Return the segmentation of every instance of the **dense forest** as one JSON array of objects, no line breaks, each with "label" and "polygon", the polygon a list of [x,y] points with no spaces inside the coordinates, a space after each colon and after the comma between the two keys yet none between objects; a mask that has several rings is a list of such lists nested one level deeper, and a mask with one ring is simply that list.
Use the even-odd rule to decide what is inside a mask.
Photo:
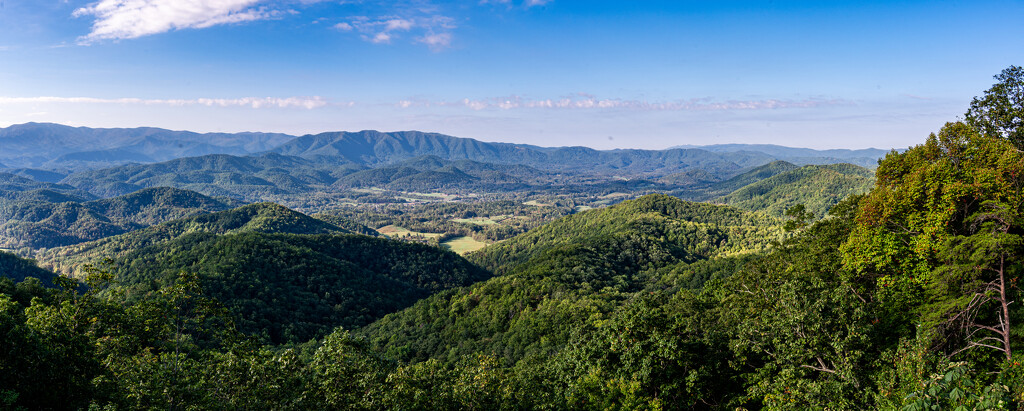
[{"label": "dense forest", "polygon": [[87,201],[75,201],[67,198],[27,199],[23,198],[18,201],[0,200],[0,220],[4,221],[0,226],[0,247],[15,249],[25,247],[36,249],[59,247],[99,239],[168,221],[213,212],[227,210],[238,203],[228,199],[218,200],[195,192],[167,187],[160,187],[141,190],[118,197]]},{"label": "dense forest", "polygon": [[244,206],[229,210],[170,221],[142,229],[93,241],[45,250],[37,256],[43,263],[59,272],[70,274],[77,273],[85,264],[93,264],[108,258],[116,258],[139,249],[175,240],[183,236],[197,233],[230,234],[249,232],[289,234],[329,234],[362,232],[368,230],[356,224],[347,224],[353,229],[347,229],[291,210],[285,207],[270,203],[258,203]]},{"label": "dense forest", "polygon": [[[39,259],[81,279],[55,275],[13,254],[1,252],[0,312],[0,409],[883,409],[924,410],[1021,409],[1024,404],[1024,310],[1020,303],[1024,248],[1024,68],[1012,66],[996,76],[997,83],[972,101],[963,121],[949,122],[918,146],[888,154],[873,173],[851,166],[800,167],[777,162],[748,174],[730,190],[712,190],[730,178],[678,174],[698,193],[730,204],[696,203],[665,194],[651,194],[589,211],[554,205],[542,219],[552,220],[463,257],[438,248],[357,234],[381,224],[412,223],[433,213],[447,220],[530,210],[519,202],[414,209],[383,207],[372,213],[335,210],[318,219],[275,205],[263,203],[164,223],[100,240],[48,251]],[[329,154],[334,141],[366,136],[343,135],[320,139],[315,153]]]}]

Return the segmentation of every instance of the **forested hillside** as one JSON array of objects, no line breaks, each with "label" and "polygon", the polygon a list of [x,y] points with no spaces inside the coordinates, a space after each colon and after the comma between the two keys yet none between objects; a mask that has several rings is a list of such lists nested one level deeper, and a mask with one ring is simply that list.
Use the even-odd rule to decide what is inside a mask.
[{"label": "forested hillside", "polygon": [[390,165],[356,172],[342,177],[333,183],[334,188],[364,188],[377,187],[401,191],[426,191],[460,189],[464,190],[499,191],[515,191],[534,185],[557,181],[557,177],[545,172],[524,165],[491,164],[467,160],[447,161],[435,156],[423,156]]},{"label": "forested hillside", "polygon": [[723,180],[710,175],[695,175],[691,173],[669,175],[659,180],[668,183],[673,183],[681,185],[683,189],[672,192],[672,194],[693,201],[707,201],[719,198],[743,187],[785,172],[796,170],[799,166],[783,161],[774,161]]},{"label": "forested hillside", "polygon": [[690,168],[701,168],[717,173],[725,173],[770,162],[773,158],[763,153],[715,153],[694,149],[600,151],[584,147],[547,148],[518,144],[490,143],[432,133],[410,132],[383,133],[376,131],[362,131],[355,133],[326,133],[300,137],[277,148],[271,152],[317,160],[346,161],[373,166],[390,164],[425,155],[434,156],[447,160],[469,160],[480,162],[502,164],[519,164],[548,170],[571,171],[575,173],[610,173],[622,175],[639,175],[656,171],[660,172],[679,171]]},{"label": "forested hillside", "polygon": [[0,248],[14,248],[27,247],[33,249],[60,247],[104,238],[175,219],[228,209],[233,202],[223,201],[185,190],[163,187],[143,190],[119,197],[83,202],[63,197],[38,198],[7,201],[0,200]]},{"label": "forested hillside", "polygon": [[121,195],[149,187],[169,186],[195,191],[212,196],[224,196],[256,201],[275,195],[312,192],[317,187],[330,184],[338,177],[332,173],[344,173],[345,167],[338,165],[325,169],[312,162],[300,158],[277,155],[253,156],[209,155],[200,157],[188,157],[155,164],[133,164],[72,174],[61,181],[102,197]]},{"label": "forested hillside", "polygon": [[350,233],[354,232],[321,220],[316,219],[275,204],[259,203],[220,212],[171,221],[143,229],[94,241],[46,250],[38,257],[43,264],[65,274],[78,273],[82,264],[99,262],[105,258],[116,258],[138,249],[174,240],[183,236],[194,233],[224,234],[245,232],[307,234],[319,234]]},{"label": "forested hillside", "polygon": [[[624,252],[630,252],[631,247],[658,247],[657,251],[649,249],[655,259],[690,262],[715,256],[762,250],[778,233],[777,228],[778,222],[771,219],[748,214],[733,208],[702,203],[685,202],[669,196],[652,195],[604,209],[587,211],[567,217],[507,241],[499,243],[469,256],[472,261],[499,274],[503,274],[528,261],[558,248],[579,247],[601,242],[629,241],[631,246],[620,245]],[[649,240],[629,239],[632,235],[641,235]]]},{"label": "forested hillside", "polygon": [[86,201],[96,199],[94,195],[69,185],[42,182],[10,173],[0,173],[0,201],[50,201],[54,202],[69,201]]},{"label": "forested hillside", "polygon": [[28,277],[32,277],[41,281],[41,283],[50,286],[54,286],[53,279],[56,274],[38,267],[34,261],[21,258],[13,254],[6,252],[0,252],[0,277],[6,278],[12,281],[12,284],[21,282]]},{"label": "forested hillside", "polygon": [[771,220],[748,215],[727,207],[685,202],[671,197],[652,195],[604,209],[575,214],[474,254],[470,258],[502,276],[477,285],[429,297],[402,313],[389,316],[360,332],[390,356],[406,360],[422,361],[431,358],[452,360],[460,356],[484,353],[515,362],[527,356],[543,357],[554,354],[567,342],[571,329],[562,325],[582,323],[597,316],[606,315],[674,267],[726,255],[760,250],[781,233]]},{"label": "forested hillside", "polygon": [[798,204],[804,205],[807,211],[819,217],[825,216],[828,209],[846,197],[867,192],[873,184],[874,173],[870,170],[850,164],[834,164],[830,165],[810,165],[770,176],[742,187],[724,196],[722,202],[746,210],[763,211],[770,215],[781,217],[786,210]]},{"label": "forested hillside", "polygon": [[335,327],[357,328],[434,293],[453,287],[463,286],[488,278],[489,274],[453,254],[431,247],[358,235],[330,235],[274,234],[246,231],[234,234],[192,233],[173,240],[131,250],[111,262],[116,285],[110,292],[124,292],[123,297],[131,301],[148,298],[163,286],[172,285],[182,271],[195,274],[208,296],[217,300],[236,316],[239,330],[276,344],[288,342],[298,343],[321,337]]}]

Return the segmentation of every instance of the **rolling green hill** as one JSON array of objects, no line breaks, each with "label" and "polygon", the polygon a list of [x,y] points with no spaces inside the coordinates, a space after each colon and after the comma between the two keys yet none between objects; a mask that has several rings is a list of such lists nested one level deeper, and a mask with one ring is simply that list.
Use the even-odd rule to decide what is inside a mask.
[{"label": "rolling green hill", "polygon": [[829,208],[848,196],[867,192],[874,183],[874,173],[870,170],[851,164],[833,164],[829,165],[810,165],[780,173],[744,186],[723,197],[723,202],[739,208],[755,211],[763,211],[774,216],[782,216],[787,209],[797,204],[803,204],[807,210],[819,217],[823,217]]},{"label": "rolling green hill", "polygon": [[241,204],[228,200],[216,199],[191,191],[168,187],[156,187],[140,190],[133,193],[118,197],[93,201],[85,204],[89,208],[114,220],[125,221],[142,225],[152,225],[176,219],[189,217],[199,214],[226,210]]},{"label": "rolling green hill", "polygon": [[72,202],[54,203],[32,202],[22,203],[6,208],[3,213],[6,218],[0,226],[0,245],[6,248],[15,248],[28,247],[37,249],[74,244],[119,234],[129,231],[136,226],[127,223],[121,224],[91,210],[81,203]]},{"label": "rolling green hill", "polygon": [[[170,220],[229,209],[230,204],[194,192],[166,187],[160,187],[143,190],[119,197],[85,202],[26,200],[4,202],[0,208],[0,247],[13,248],[25,247],[36,248],[49,248],[69,245],[111,236]],[[49,200],[68,200],[61,196]]]},{"label": "rolling green hill", "polygon": [[256,201],[267,196],[287,193],[310,192],[315,188],[330,184],[337,178],[331,174],[337,170],[343,170],[344,166],[338,165],[326,168],[301,158],[273,154],[261,156],[250,156],[212,155],[182,158],[154,164],[132,164],[97,170],[75,173],[61,181],[102,197],[121,195],[149,187],[165,186],[186,189],[212,196],[221,196]]},{"label": "rolling green hill", "polygon": [[339,178],[332,186],[336,188],[353,188],[376,187],[402,191],[429,191],[447,189],[481,190],[490,192],[501,191],[512,191],[525,188],[531,185],[551,183],[557,176],[527,166],[476,162],[468,160],[450,161],[434,156],[422,156],[391,165],[359,171]]},{"label": "rolling green hill", "polygon": [[89,201],[98,197],[70,185],[41,182],[23,176],[0,172],[0,201],[29,201],[33,200],[48,201]]},{"label": "rolling green hill", "polygon": [[265,336],[271,343],[302,342],[318,337],[338,326],[353,328],[365,325],[382,316],[408,306],[429,295],[452,287],[463,286],[488,278],[489,274],[451,253],[432,247],[359,235],[297,234],[268,234],[263,232],[247,231],[228,234],[194,232],[171,240],[133,249],[114,259],[116,288],[125,291],[127,300],[144,299],[162,285],[173,283],[179,272],[185,270],[198,276],[208,296],[216,299],[238,316],[238,325],[243,332]]},{"label": "rolling green hill", "polygon": [[25,259],[11,253],[0,251],[0,277],[5,277],[16,283],[23,281],[26,277],[32,277],[38,279],[44,284],[49,286],[53,286],[53,279],[56,274],[47,270],[38,267],[34,261]]},{"label": "rolling green hill", "polygon": [[171,221],[146,228],[115,236],[78,244],[50,249],[37,256],[43,266],[53,267],[56,271],[68,274],[77,273],[81,265],[107,258],[116,258],[140,248],[146,247],[173,240],[191,233],[200,233],[223,234],[245,232],[306,234],[321,234],[350,233],[350,231],[321,220],[316,219],[275,204],[267,203],[258,203],[224,211]]},{"label": "rolling green hill", "polygon": [[498,274],[504,274],[521,264],[555,248],[607,239],[639,232],[660,240],[673,239],[660,253],[667,253],[666,257],[674,261],[692,261],[726,254],[759,249],[768,242],[759,236],[770,234],[777,220],[751,215],[730,207],[684,201],[664,195],[650,195],[607,208],[587,211],[569,216],[467,256],[471,260]]},{"label": "rolling green hill", "polygon": [[711,192],[719,195],[732,192],[743,187],[783,173],[798,169],[799,167],[791,163],[783,161],[776,161],[760,166],[721,182],[714,184],[711,189]]},{"label": "rolling green hill", "polygon": [[686,200],[704,202],[715,200],[745,186],[781,173],[800,168],[796,165],[783,161],[773,161],[773,162],[756,167],[724,180],[716,176],[701,171],[674,174],[658,179],[662,182],[682,185],[682,189],[672,191],[671,194]]}]

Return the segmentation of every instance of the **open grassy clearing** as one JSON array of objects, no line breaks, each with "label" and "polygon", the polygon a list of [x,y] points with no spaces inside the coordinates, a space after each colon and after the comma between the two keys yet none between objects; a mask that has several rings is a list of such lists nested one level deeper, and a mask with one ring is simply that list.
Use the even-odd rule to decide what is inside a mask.
[{"label": "open grassy clearing", "polygon": [[404,194],[421,197],[438,198],[445,200],[454,200],[459,198],[462,196],[457,195],[438,192],[425,193],[419,192],[401,192]]},{"label": "open grassy clearing", "polygon": [[481,217],[463,218],[451,219],[450,221],[461,223],[465,223],[481,225],[493,225],[500,224],[505,221],[516,217],[508,215],[499,215],[497,216]]},{"label": "open grassy clearing", "polygon": [[597,198],[604,200],[620,198],[626,197],[630,197],[631,195],[632,194],[621,192],[614,192],[599,197]]},{"label": "open grassy clearing", "polygon": [[459,255],[463,255],[470,252],[475,251],[487,246],[487,243],[481,242],[469,236],[459,237],[453,238],[442,243],[443,245]]},{"label": "open grassy clearing", "polygon": [[373,188],[353,188],[349,190],[353,192],[366,193],[380,193],[385,191],[384,189],[375,187],[371,187]]},{"label": "open grassy clearing", "polygon": [[428,233],[412,231],[402,227],[392,225],[388,225],[375,230],[379,233],[392,238],[410,237],[421,236],[425,238],[436,238],[441,236],[443,234],[437,233]]}]

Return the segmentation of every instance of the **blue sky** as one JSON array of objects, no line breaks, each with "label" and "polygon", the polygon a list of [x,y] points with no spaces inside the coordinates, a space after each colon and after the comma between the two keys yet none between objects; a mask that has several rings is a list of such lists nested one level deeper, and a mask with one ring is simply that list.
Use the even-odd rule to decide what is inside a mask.
[{"label": "blue sky", "polygon": [[479,139],[553,146],[584,145],[599,148],[663,148],[679,144],[766,143],[817,148],[899,148],[919,143],[944,123],[961,117],[971,99],[992,85],[992,76],[1009,66],[1024,64],[1024,1],[736,1],[408,0],[390,1],[356,0],[0,0],[0,126],[33,121],[95,127],[151,126],[199,131],[272,131],[299,134],[344,130],[423,130]]}]

